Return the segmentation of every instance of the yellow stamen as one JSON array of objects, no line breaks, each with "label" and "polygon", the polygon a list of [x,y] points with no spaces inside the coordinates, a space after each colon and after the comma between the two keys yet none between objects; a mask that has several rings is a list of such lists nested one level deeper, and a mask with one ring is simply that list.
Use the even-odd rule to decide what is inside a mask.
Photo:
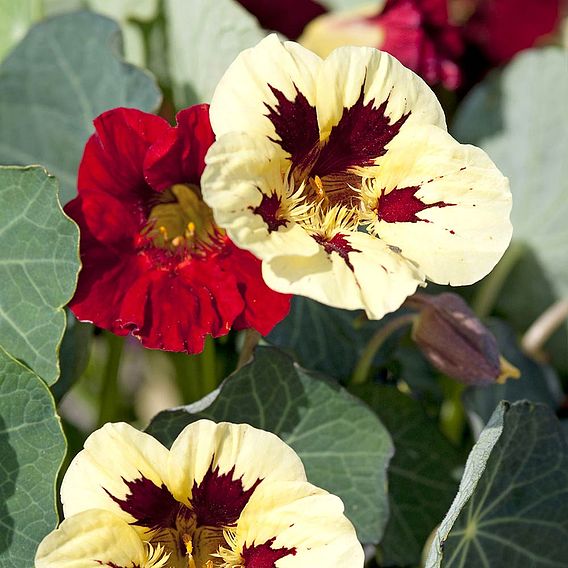
[{"label": "yellow stamen", "polygon": [[186,229],[185,234],[186,238],[193,238],[195,234],[196,228],[195,223],[193,222],[189,222]]}]

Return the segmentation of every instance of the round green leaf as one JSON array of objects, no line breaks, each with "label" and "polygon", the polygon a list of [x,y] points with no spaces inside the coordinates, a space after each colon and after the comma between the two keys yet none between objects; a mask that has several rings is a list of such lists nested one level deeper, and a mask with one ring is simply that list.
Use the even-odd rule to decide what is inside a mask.
[{"label": "round green leaf", "polygon": [[50,385],[60,376],[57,352],[65,329],[65,315],[63,307],[71,298],[75,289],[80,265],[78,250],[79,232],[77,227],[63,212],[58,200],[58,189],[56,180],[41,167],[0,167],[0,262],[0,345],[15,358],[22,361]]},{"label": "round green leaf", "polygon": [[0,13],[2,16],[0,19],[0,60],[2,60],[7,52],[19,41],[22,39],[30,25],[41,17],[41,0],[19,0],[15,2],[12,0],[0,0]]},{"label": "round green leaf", "polygon": [[61,200],[64,204],[76,195],[76,174],[84,145],[92,131],[92,120],[103,111],[117,107],[133,107],[148,111],[155,111],[160,101],[160,94],[154,81],[148,74],[124,62],[119,58],[121,41],[118,23],[87,11],[54,17],[36,25],[4,61],[0,67],[0,164],[41,164],[59,179],[62,191]]},{"label": "round green leaf", "polygon": [[354,524],[361,542],[374,543],[380,540],[388,515],[388,501],[386,491],[386,470],[393,453],[392,442],[388,433],[373,412],[335,383],[320,375],[314,375],[298,366],[287,355],[273,348],[261,347],[256,350],[254,360],[227,379],[212,402],[210,397],[188,407],[162,412],[154,418],[147,431],[169,446],[185,426],[201,418],[238,423],[245,423],[277,434],[296,451],[304,463],[309,481],[341,497],[346,505],[346,514]]},{"label": "round green leaf", "polygon": [[383,539],[380,544],[381,566],[418,566],[426,540],[444,516],[456,493],[458,485],[455,473],[463,463],[461,452],[451,445],[435,424],[425,413],[420,403],[399,391],[396,387],[368,384],[355,387],[351,391],[365,401],[374,410],[393,438],[396,453],[388,469],[390,516]]},{"label": "round green leaf", "polygon": [[568,445],[559,421],[547,406],[525,402],[509,403],[501,402],[470,454],[457,496],[435,535],[425,568],[458,568],[465,567],[494,568],[504,566],[511,568],[565,567],[568,556]]},{"label": "round green leaf", "polygon": [[55,409],[54,401],[42,380],[0,350],[0,568],[32,567],[37,546],[46,534],[55,528],[58,522],[55,488],[58,473],[65,455],[66,443]]},{"label": "round green leaf", "polygon": [[242,50],[256,44],[266,35],[255,18],[234,0],[165,0],[165,10],[167,21],[167,37],[169,48],[169,63],[176,106],[180,108],[199,102],[209,102],[218,82],[228,67]]}]

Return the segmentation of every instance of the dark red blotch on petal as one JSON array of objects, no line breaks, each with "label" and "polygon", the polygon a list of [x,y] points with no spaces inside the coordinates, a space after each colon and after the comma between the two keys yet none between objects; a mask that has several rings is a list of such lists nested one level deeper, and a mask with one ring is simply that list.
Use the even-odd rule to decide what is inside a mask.
[{"label": "dark red blotch on petal", "polygon": [[175,527],[175,521],[182,505],[176,500],[164,484],[158,486],[150,480],[143,476],[131,481],[122,478],[129,491],[123,500],[112,495],[109,491],[105,489],[110,498],[124,511],[137,520],[131,524],[155,530]]},{"label": "dark red blotch on petal", "polygon": [[238,0],[239,3],[258,19],[261,26],[266,29],[277,31],[292,39],[299,37],[305,27],[311,20],[327,11],[323,5],[313,0]]},{"label": "dark red blotch on petal", "polygon": [[349,259],[349,253],[354,252],[362,252],[354,248],[351,245],[347,240],[345,235],[338,233],[330,239],[326,239],[325,237],[318,235],[314,235],[314,239],[322,246],[327,254],[331,254],[333,252],[337,253],[346,263],[350,270],[354,271],[353,266]]},{"label": "dark red blotch on petal", "polygon": [[288,221],[278,215],[281,204],[281,197],[274,193],[270,195],[263,194],[261,202],[257,207],[249,207],[255,214],[260,215],[267,226],[269,234],[270,232],[277,231],[280,227],[288,225]]},{"label": "dark red blotch on petal", "polygon": [[269,85],[278,102],[273,106],[264,103],[269,112],[267,116],[274,126],[278,138],[272,140],[280,145],[283,149],[291,155],[291,161],[294,165],[302,164],[308,160],[310,155],[319,142],[319,129],[315,107],[311,105],[303,94],[296,89],[296,94],[293,100],[288,100],[281,91]]},{"label": "dark red blotch on petal", "polygon": [[245,568],[275,568],[277,561],[289,555],[294,556],[296,555],[296,548],[271,548],[276,538],[273,538],[260,545],[245,546],[243,547],[242,556]]},{"label": "dark red blotch on petal", "polygon": [[127,567],[123,566],[119,566],[119,565],[113,562],[107,562],[99,560],[95,560],[93,561],[98,563],[98,564],[107,568],[141,568],[139,564],[131,564],[131,565]]},{"label": "dark red blotch on petal", "polygon": [[375,159],[385,154],[387,145],[398,133],[410,115],[410,113],[405,114],[392,124],[386,112],[388,99],[375,108],[373,99],[364,105],[365,92],[363,83],[359,98],[350,108],[344,109],[343,114],[338,124],[333,127],[328,138],[311,170],[311,176],[317,175],[322,179],[326,176],[346,172],[349,168],[368,166],[373,164]]},{"label": "dark red blotch on petal", "polygon": [[420,200],[416,195],[421,186],[412,186],[414,187],[395,188],[390,192],[381,196],[378,204],[377,215],[380,220],[390,223],[403,222],[429,222],[428,220],[422,219],[417,216],[418,213],[427,209],[435,207],[441,208],[455,205],[441,201],[428,204]]},{"label": "dark red blotch on petal", "polygon": [[192,509],[196,516],[198,526],[222,527],[232,525],[236,522],[250,498],[262,480],[257,480],[250,488],[245,491],[241,479],[234,479],[235,467],[223,475],[219,473],[219,467],[215,468],[211,465],[200,484],[194,483],[190,501]]}]

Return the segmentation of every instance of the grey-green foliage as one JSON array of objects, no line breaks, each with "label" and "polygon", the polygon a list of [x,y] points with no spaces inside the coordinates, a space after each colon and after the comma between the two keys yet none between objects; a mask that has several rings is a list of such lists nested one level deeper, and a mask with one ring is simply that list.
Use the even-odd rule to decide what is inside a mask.
[{"label": "grey-green foliage", "polygon": [[66,204],[76,193],[76,174],[84,145],[92,131],[92,120],[103,111],[120,106],[137,108],[148,111],[155,111],[160,101],[160,94],[154,81],[149,75],[121,60],[121,39],[118,24],[108,18],[88,12],[80,12],[53,17],[34,26],[20,44],[16,46],[0,67],[0,164],[41,164],[59,179],[61,186],[61,201]]},{"label": "grey-green foliage", "polygon": [[[338,379],[346,379],[350,376],[366,345],[376,331],[389,320],[388,314],[381,322],[367,320],[362,311],[350,311],[330,307],[313,300],[299,296],[292,297],[290,314],[274,328],[267,338],[269,342],[292,353],[301,365],[323,372]],[[384,356],[392,342],[387,342],[386,346],[380,350],[375,362],[385,363]]]},{"label": "grey-green foliage", "polygon": [[387,431],[371,410],[332,381],[304,370],[285,354],[274,348],[262,347],[256,350],[254,360],[228,378],[211,405],[166,411],[157,415],[147,430],[168,446],[186,425],[202,418],[207,418],[217,421],[243,422],[276,433],[298,453],[304,463],[309,481],[341,497],[345,503],[347,515],[356,527],[359,537],[363,542],[376,543],[380,538],[388,517],[388,498],[386,492],[386,470],[393,452],[392,442]]},{"label": "grey-green foliage", "polygon": [[80,263],[78,253],[79,232],[77,226],[64,215],[57,197],[58,190],[56,180],[39,167],[0,167],[0,283],[0,345],[14,357],[22,361],[49,384],[57,380],[59,373],[57,352],[65,329],[65,315],[63,307],[71,298],[75,289]]},{"label": "grey-green foliage", "polygon": [[511,402],[522,400],[544,403],[554,410],[559,406],[563,399],[562,388],[555,370],[551,367],[540,363],[527,356],[521,349],[513,330],[503,321],[492,319],[487,322],[489,328],[497,339],[501,353],[508,361],[519,369],[521,376],[517,379],[509,379],[503,384],[494,384],[483,387],[469,387],[464,394],[464,404],[475,424],[485,425],[488,421],[501,400],[507,400]]},{"label": "grey-green foliage", "polygon": [[473,143],[482,147],[510,179],[513,198],[512,222],[514,229],[513,240],[527,244],[539,260],[557,294],[561,296],[568,295],[568,263],[565,258],[568,247],[568,198],[568,106],[568,78],[566,49],[551,48],[526,51],[518,56],[501,72],[493,74],[473,90],[460,107],[453,130],[459,141]]},{"label": "grey-green foliage", "polygon": [[419,402],[400,392],[396,387],[369,384],[356,387],[352,391],[368,403],[377,414],[391,435],[395,446],[395,455],[388,469],[390,516],[380,548],[381,566],[413,566],[419,564],[423,549],[428,537],[443,518],[455,495],[458,485],[455,474],[463,463],[461,453],[448,442],[431,419],[425,413]]},{"label": "grey-green foliage", "polygon": [[503,402],[499,405],[469,456],[458,494],[447,515],[437,532],[425,568],[496,568],[500,567],[515,568],[566,567],[568,559],[568,446],[559,422],[548,407],[523,401],[512,404]]},{"label": "grey-green foliage", "polygon": [[210,102],[217,83],[228,67],[242,50],[253,46],[259,42],[266,34],[260,27],[256,19],[234,0],[165,0],[165,10],[167,21],[168,57],[176,106],[180,108],[199,102]]},{"label": "grey-green foliage", "polygon": [[65,454],[66,444],[52,397],[43,381],[10,357],[0,348],[0,568],[31,568],[37,545],[46,534],[55,528],[57,521],[57,508],[55,496],[56,479]]}]

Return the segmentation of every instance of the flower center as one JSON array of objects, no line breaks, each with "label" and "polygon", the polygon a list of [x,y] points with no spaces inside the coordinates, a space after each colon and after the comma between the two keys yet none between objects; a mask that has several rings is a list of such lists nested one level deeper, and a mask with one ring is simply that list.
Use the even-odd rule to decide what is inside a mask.
[{"label": "flower center", "polygon": [[210,208],[205,204],[201,197],[201,192],[197,186],[182,184],[175,184],[160,195],[159,201],[151,210],[143,234],[151,243],[155,247],[173,252],[179,252],[190,251],[200,244],[206,244],[210,241],[216,230]]}]

